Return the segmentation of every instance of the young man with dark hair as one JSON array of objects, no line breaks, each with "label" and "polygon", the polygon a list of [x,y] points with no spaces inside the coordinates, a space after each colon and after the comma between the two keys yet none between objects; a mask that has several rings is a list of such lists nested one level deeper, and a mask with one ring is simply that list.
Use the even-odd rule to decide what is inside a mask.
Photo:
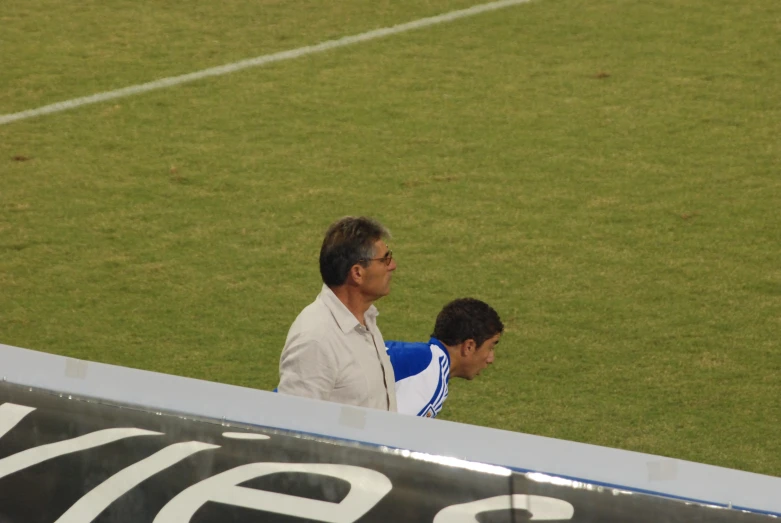
[{"label": "young man with dark hair", "polygon": [[288,394],[396,412],[396,401],[393,368],[384,347],[384,341],[376,323],[378,312],[373,303],[390,292],[390,283],[396,264],[385,241],[390,235],[388,230],[376,220],[364,217],[346,217],[332,224],[326,232],[320,251],[319,262],[323,286],[315,301],[303,309],[290,328],[280,359],[280,381],[277,392]]},{"label": "young man with dark hair", "polygon": [[502,334],[504,327],[496,311],[484,302],[471,298],[461,298],[448,303],[437,316],[434,332],[428,343],[415,343],[392,341],[385,343],[394,369],[398,412],[425,417],[434,417],[439,413],[448,394],[448,383],[451,376],[471,380],[494,361],[494,350]]}]

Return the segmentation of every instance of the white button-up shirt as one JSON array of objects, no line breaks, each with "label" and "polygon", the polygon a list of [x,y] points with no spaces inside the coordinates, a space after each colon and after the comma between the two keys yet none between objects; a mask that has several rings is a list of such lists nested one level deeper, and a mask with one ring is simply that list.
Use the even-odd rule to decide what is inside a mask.
[{"label": "white button-up shirt", "polygon": [[377,310],[372,304],[364,315],[366,327],[357,319],[327,286],[323,285],[321,292],[313,303],[304,308],[290,328],[280,359],[280,380],[278,391],[282,393],[383,410],[396,411],[395,381],[393,369],[381,334],[376,324]]}]

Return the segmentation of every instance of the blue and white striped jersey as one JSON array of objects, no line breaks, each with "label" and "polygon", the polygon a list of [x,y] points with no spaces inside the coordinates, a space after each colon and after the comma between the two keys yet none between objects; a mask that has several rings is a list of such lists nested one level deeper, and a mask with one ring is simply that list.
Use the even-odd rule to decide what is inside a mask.
[{"label": "blue and white striped jersey", "polygon": [[448,386],[450,367],[450,357],[444,345],[434,337],[427,343],[415,343],[395,341],[386,341],[386,349],[394,369],[398,413],[434,418],[441,410],[444,402],[448,395]]}]

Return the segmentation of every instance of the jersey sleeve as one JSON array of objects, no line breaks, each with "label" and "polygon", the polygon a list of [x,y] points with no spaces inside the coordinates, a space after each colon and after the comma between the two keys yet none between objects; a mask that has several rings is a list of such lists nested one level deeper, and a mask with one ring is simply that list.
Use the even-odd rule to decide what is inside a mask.
[{"label": "jersey sleeve", "polygon": [[424,343],[387,342],[386,345],[396,377],[396,391],[398,412],[406,414],[428,417],[435,417],[440,410],[447,395],[447,378],[449,374],[449,365],[445,356]]},{"label": "jersey sleeve", "polygon": [[395,376],[396,382],[418,374],[424,370],[429,366],[432,357],[431,353],[424,344],[395,341],[386,341],[386,351],[390,357]]}]

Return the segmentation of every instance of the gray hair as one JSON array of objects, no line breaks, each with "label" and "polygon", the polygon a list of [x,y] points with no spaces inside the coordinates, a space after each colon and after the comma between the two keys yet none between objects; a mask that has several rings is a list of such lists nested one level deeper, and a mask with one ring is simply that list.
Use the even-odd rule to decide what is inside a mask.
[{"label": "gray hair", "polygon": [[369,260],[375,257],[374,244],[381,239],[389,239],[391,235],[390,231],[383,225],[374,219],[362,216],[358,217],[348,216],[338,220],[330,225],[326,232],[321,248],[319,260],[321,276],[325,284],[329,286],[338,286],[344,284],[347,278],[350,268],[356,264],[367,265]]}]

